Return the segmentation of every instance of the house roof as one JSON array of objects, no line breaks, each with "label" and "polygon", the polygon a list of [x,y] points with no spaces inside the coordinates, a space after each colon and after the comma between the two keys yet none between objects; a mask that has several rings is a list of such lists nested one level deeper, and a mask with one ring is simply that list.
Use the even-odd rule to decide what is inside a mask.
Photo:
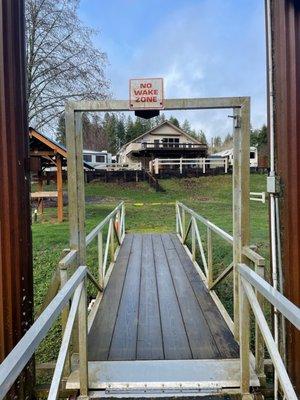
[{"label": "house roof", "polygon": [[139,136],[123,145],[120,150],[121,150],[131,143],[133,143],[147,135],[152,133],[161,127],[165,125],[168,125],[173,129],[177,131],[185,136],[194,143],[196,144],[205,145],[187,133],[180,128],[173,124],[169,121],[165,121],[151,129]]},{"label": "house roof", "polygon": [[[233,154],[233,148],[229,148],[231,149],[228,149],[212,154],[212,156],[216,156],[225,157],[230,155]],[[257,148],[255,146],[251,146],[250,149],[250,151],[255,151]]]},{"label": "house roof", "polygon": [[57,142],[53,140],[31,127],[29,127],[29,137],[33,137],[50,149],[64,157],[67,158],[67,151],[66,147]]}]

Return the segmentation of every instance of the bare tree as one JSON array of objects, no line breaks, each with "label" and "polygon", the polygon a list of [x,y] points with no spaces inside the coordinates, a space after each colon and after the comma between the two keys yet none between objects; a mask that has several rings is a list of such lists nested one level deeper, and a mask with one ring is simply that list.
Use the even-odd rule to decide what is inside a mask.
[{"label": "bare tree", "polygon": [[66,101],[72,99],[103,99],[107,97],[109,85],[105,78],[104,69],[107,62],[106,54],[95,48],[92,39],[95,32],[80,21],[77,13],[80,0],[62,0],[58,1],[48,0],[26,0],[26,20],[27,54],[29,117],[30,124],[38,129],[48,125],[54,129],[56,121],[63,109]]}]

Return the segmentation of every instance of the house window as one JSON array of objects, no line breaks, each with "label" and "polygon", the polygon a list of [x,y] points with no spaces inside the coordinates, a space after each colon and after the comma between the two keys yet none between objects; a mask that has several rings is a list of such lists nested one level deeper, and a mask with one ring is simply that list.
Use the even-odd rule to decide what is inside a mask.
[{"label": "house window", "polygon": [[179,142],[179,138],[163,138],[162,141],[165,147],[178,147],[177,145]]},{"label": "house window", "polygon": [[250,159],[255,159],[255,153],[256,152],[252,151],[250,153]]},{"label": "house window", "polygon": [[96,155],[96,162],[99,163],[105,163],[106,160],[104,159],[107,158],[103,155]]},{"label": "house window", "polygon": [[88,155],[87,154],[83,155],[83,157],[84,161],[88,162],[92,162],[92,155]]}]

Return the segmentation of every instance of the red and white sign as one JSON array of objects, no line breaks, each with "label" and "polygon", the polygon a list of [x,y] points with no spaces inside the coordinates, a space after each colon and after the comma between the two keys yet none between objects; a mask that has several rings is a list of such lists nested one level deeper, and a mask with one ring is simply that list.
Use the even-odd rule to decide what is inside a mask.
[{"label": "red and white sign", "polygon": [[129,108],[133,110],[138,110],[145,109],[143,110],[152,109],[163,109],[164,107],[163,78],[142,78],[140,79],[131,79],[129,83],[129,95],[130,99]]}]

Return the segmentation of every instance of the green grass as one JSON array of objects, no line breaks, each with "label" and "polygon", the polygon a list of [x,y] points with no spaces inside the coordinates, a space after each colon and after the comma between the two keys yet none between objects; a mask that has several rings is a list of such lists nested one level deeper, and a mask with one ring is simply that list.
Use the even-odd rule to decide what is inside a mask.
[{"label": "green grass", "polygon": [[[87,233],[103,219],[115,206],[119,201],[124,200],[126,205],[126,231],[131,232],[175,232],[175,203],[177,199],[192,208],[232,235],[232,175],[220,176],[185,179],[177,179],[161,180],[160,182],[166,192],[155,192],[146,182],[128,183],[108,183],[92,182],[86,185],[86,229]],[[42,301],[54,270],[60,260],[63,249],[68,248],[68,222],[56,223],[56,208],[46,208],[44,213],[32,227],[34,255],[34,280],[35,308],[37,309]],[[250,210],[251,234],[251,244],[255,244],[258,248],[258,252],[268,260],[269,256],[268,239],[268,206],[261,203],[251,201]],[[38,360],[45,361],[54,358],[59,346],[60,330],[57,324],[50,333],[48,338],[38,352]],[[214,235],[214,266],[217,272],[223,269],[231,262],[231,250],[229,246]],[[230,275],[219,287],[219,295],[231,311],[231,279]],[[266,176],[258,174],[252,174],[250,179],[251,191],[264,192],[266,184]],[[87,264],[96,273],[96,244],[89,248],[87,256]],[[200,226],[200,230],[205,238],[205,230]],[[65,208],[65,216],[67,216],[67,209]]]}]

